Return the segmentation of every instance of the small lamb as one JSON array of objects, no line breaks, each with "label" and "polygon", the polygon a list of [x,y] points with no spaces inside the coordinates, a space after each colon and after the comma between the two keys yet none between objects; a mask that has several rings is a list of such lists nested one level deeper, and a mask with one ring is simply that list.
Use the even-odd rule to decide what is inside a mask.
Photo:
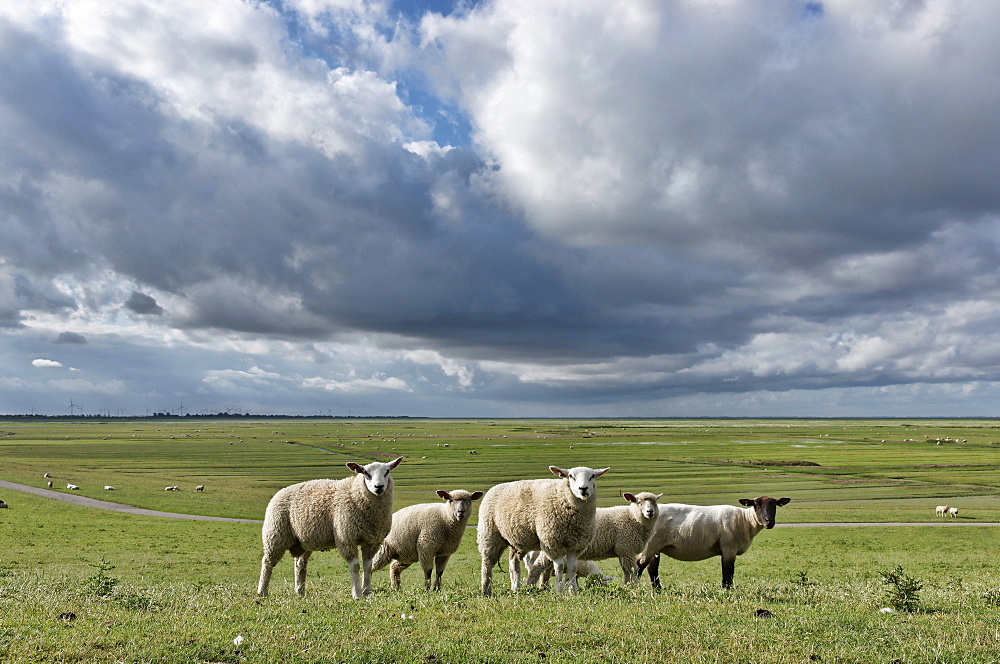
[{"label": "small lamb", "polygon": [[529,551],[541,550],[554,562],[557,592],[575,592],[578,588],[576,569],[579,552],[589,543],[594,533],[597,497],[595,480],[607,472],[609,468],[596,470],[586,467],[578,467],[566,470],[551,465],[548,469],[560,479],[533,479],[501,483],[488,490],[481,503],[477,533],[477,543],[482,562],[481,573],[482,594],[491,596],[493,567],[497,564],[503,551],[509,547],[519,554],[511,559],[510,575],[512,591],[518,591],[521,579],[520,557]]},{"label": "small lamb", "polygon": [[[301,596],[305,594],[305,582],[308,559],[314,551],[335,548],[348,563],[352,584],[352,598],[358,599],[371,593],[372,557],[391,530],[394,481],[389,473],[403,461],[401,456],[390,463],[373,462],[363,466],[352,461],[346,466],[357,474],[338,480],[322,479],[303,482],[281,489],[273,496],[266,509],[262,533],[264,551],[257,594],[266,597],[273,568],[288,550],[294,557],[295,592]],[[360,546],[361,562],[357,556]],[[363,568],[363,577],[358,573]]]},{"label": "small lamb", "polygon": [[699,506],[672,503],[660,506],[660,514],[651,537],[637,561],[639,573],[648,566],[648,573],[654,588],[660,589],[658,569],[661,553],[682,561],[699,561],[720,555],[722,559],[722,587],[732,587],[736,557],[748,550],[755,536],[764,529],[772,529],[775,524],[776,507],[788,504],[791,499],[762,496],[755,499],[743,499],[739,501],[746,509],[729,505]]},{"label": "small lamb", "polygon": [[959,510],[957,507],[949,507],[948,512],[948,516],[955,518],[958,518],[958,514]]},{"label": "small lamb", "polygon": [[[595,520],[595,534],[592,540],[579,554],[579,560],[600,560],[618,557],[623,573],[623,584],[638,583],[636,559],[643,550],[655,527],[659,513],[658,499],[664,495],[647,492],[635,494],[625,492],[622,497],[630,504],[597,509]],[[529,566],[528,586],[536,584],[540,577],[545,584],[552,570],[552,561],[542,552],[534,564]]]},{"label": "small lamb", "polygon": [[484,495],[482,491],[469,492],[464,490],[454,490],[450,492],[438,489],[437,494],[446,503],[426,503],[409,506],[398,511],[392,516],[392,526],[388,535],[375,555],[371,565],[374,572],[390,564],[390,580],[392,588],[399,590],[401,572],[415,562],[419,562],[424,574],[425,589],[430,590],[432,573],[436,567],[433,590],[440,590],[442,575],[450,557],[459,547],[472,511],[472,502],[479,499]]}]

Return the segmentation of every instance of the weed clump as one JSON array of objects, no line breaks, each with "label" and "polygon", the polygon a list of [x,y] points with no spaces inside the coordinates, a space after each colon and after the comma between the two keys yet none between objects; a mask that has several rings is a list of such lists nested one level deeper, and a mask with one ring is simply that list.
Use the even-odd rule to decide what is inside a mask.
[{"label": "weed clump", "polygon": [[901,565],[897,565],[895,568],[881,572],[881,580],[887,588],[887,598],[891,607],[896,610],[908,613],[916,613],[919,609],[919,592],[923,586],[923,582],[906,573]]}]

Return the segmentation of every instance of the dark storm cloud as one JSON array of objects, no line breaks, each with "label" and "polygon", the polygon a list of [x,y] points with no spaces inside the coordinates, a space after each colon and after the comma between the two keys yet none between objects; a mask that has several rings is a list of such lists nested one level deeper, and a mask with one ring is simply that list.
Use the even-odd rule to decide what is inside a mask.
[{"label": "dark storm cloud", "polygon": [[129,310],[137,314],[144,315],[162,316],[164,312],[163,308],[157,304],[155,298],[139,292],[133,292],[129,297],[124,306]]},{"label": "dark storm cloud", "polygon": [[85,336],[78,333],[66,331],[59,334],[53,343],[60,344],[65,344],[82,345],[87,343],[87,340]]}]

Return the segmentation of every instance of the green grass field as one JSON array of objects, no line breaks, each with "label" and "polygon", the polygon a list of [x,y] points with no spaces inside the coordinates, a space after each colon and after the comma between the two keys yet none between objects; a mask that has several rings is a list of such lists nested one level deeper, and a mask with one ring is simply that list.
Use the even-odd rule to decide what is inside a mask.
[{"label": "green grass field", "polygon": [[[1000,660],[1000,568],[996,558],[997,527],[882,526],[779,528],[761,534],[737,563],[735,590],[719,590],[719,559],[697,563],[663,562],[664,590],[587,585],[571,598],[536,590],[510,595],[505,574],[496,574],[494,598],[480,598],[474,536],[468,536],[448,567],[442,593],[424,593],[419,570],[407,570],[402,593],[390,592],[386,572],[376,573],[373,598],[350,601],[346,564],[332,551],[312,556],[307,598],[293,596],[290,558],[277,565],[269,599],[256,599],[260,526],[253,524],[187,521],[118,514],[3,490],[9,509],[0,511],[0,657],[5,662],[872,662],[994,662]],[[166,511],[259,519],[275,489],[309,478],[347,476],[346,462],[406,457],[395,473],[397,507],[434,500],[436,488],[486,489],[501,481],[547,475],[547,465],[612,467],[599,482],[601,506],[617,504],[620,490],[664,492],[663,502],[726,503],[763,494],[793,498],[779,513],[779,522],[933,522],[935,504],[958,505],[962,524],[1000,522],[1000,423],[994,421],[836,420],[495,420],[182,420],[0,422],[0,479],[45,487],[47,471],[58,489],[73,481],[85,495]],[[921,583],[917,612],[880,612],[892,602],[881,574],[898,566]],[[602,562],[605,572],[620,575],[613,560]]]}]

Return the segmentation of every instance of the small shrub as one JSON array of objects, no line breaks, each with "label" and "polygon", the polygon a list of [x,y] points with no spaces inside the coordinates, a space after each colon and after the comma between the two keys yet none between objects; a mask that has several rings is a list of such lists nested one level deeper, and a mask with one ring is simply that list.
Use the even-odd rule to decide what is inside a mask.
[{"label": "small shrub", "polygon": [[110,597],[114,592],[119,580],[115,577],[106,574],[117,567],[110,564],[107,560],[102,557],[101,562],[90,565],[98,569],[95,573],[85,578],[82,583],[84,587],[84,593],[89,596],[100,598]]},{"label": "small shrub", "polygon": [[922,582],[906,573],[901,565],[897,565],[894,569],[881,572],[881,581],[887,586],[888,600],[891,607],[901,612],[914,613],[919,609],[919,592],[923,586]]}]

